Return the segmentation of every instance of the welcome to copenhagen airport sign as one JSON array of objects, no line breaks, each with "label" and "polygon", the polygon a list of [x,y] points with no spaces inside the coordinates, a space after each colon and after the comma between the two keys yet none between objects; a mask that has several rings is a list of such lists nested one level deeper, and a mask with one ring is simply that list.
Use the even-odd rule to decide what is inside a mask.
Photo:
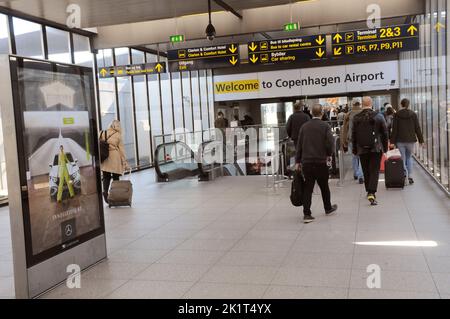
[{"label": "welcome to copenhagen airport sign", "polygon": [[252,73],[223,75],[214,76],[215,101],[222,101],[246,99],[267,98],[291,96],[323,94],[324,88],[328,94],[366,91],[396,89],[398,88],[398,72],[399,68],[398,61],[389,61],[372,63],[298,69]]}]

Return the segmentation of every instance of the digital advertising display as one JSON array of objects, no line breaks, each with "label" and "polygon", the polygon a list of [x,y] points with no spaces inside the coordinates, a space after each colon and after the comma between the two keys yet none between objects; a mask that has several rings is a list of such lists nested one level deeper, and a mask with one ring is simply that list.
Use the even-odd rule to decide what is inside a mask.
[{"label": "digital advertising display", "polygon": [[69,66],[15,57],[11,62],[12,83],[14,95],[15,115],[23,207],[27,264],[30,267],[99,235],[104,233],[103,208],[101,198],[100,174],[98,158],[97,131],[95,116],[95,103],[93,99],[93,81],[91,69],[74,66]]}]

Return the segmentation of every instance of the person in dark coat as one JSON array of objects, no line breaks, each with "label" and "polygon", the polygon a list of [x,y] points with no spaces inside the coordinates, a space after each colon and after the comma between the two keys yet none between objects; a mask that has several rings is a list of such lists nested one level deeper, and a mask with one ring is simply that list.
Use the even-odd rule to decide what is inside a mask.
[{"label": "person in dark coat", "polygon": [[414,150],[414,146],[417,141],[423,146],[424,144],[424,139],[416,113],[409,109],[410,105],[410,101],[404,98],[401,102],[402,109],[394,115],[392,126],[391,142],[396,145],[400,152],[405,166],[405,176],[407,172],[409,184],[413,184],[414,182],[412,175],[412,155]]},{"label": "person in dark coat", "polygon": [[317,182],[320,188],[325,212],[326,215],[332,215],[337,209],[337,205],[331,205],[331,195],[328,182],[329,178],[329,168],[327,163],[331,161],[331,157],[334,152],[335,145],[330,125],[321,120],[323,115],[323,109],[321,104],[315,104],[312,109],[313,119],[304,124],[300,130],[298,140],[296,156],[296,170],[299,171],[301,170],[305,179],[303,202],[304,223],[309,223],[315,220],[312,216],[311,207],[312,195],[315,183]]},{"label": "person in dark coat", "polygon": [[301,106],[302,108],[301,102],[296,102],[294,105],[294,112],[288,119],[286,126],[287,135],[294,141],[296,148],[300,129],[304,124],[310,120],[309,116],[303,112],[301,110]]},{"label": "person in dark coat", "polygon": [[352,132],[352,153],[359,156],[364,176],[364,182],[367,193],[367,198],[372,205],[377,205],[376,195],[379,179],[380,166],[383,153],[387,152],[388,148],[388,133],[385,120],[383,114],[374,111],[371,97],[365,96],[362,101],[363,107],[361,112],[354,116]]}]

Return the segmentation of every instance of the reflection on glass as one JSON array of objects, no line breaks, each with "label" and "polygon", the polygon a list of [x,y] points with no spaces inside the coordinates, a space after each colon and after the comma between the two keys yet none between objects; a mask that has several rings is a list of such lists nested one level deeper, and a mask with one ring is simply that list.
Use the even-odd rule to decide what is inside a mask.
[{"label": "reflection on glass", "polygon": [[46,29],[47,40],[48,50],[48,54],[49,60],[66,63],[72,63],[71,58],[69,40],[69,33],[65,31],[47,26]]},{"label": "reflection on glass", "polygon": [[99,79],[99,87],[100,105],[101,119],[102,129],[106,130],[112,122],[113,120],[117,118],[116,113],[116,104],[115,85],[114,78],[108,79]]},{"label": "reflection on glass", "polygon": [[0,54],[5,54],[9,53],[9,35],[8,24],[8,20],[6,15],[0,14]]},{"label": "reflection on glass", "polygon": [[28,21],[14,17],[13,20],[13,24],[16,47],[17,54],[23,56],[35,58],[44,58],[43,52],[42,35],[41,25],[33,22]]},{"label": "reflection on glass", "polygon": [[174,112],[175,128],[177,132],[184,132],[183,105],[183,99],[181,78],[181,74],[177,72],[174,73],[171,73],[172,77],[172,84],[173,100]]},{"label": "reflection on glass", "polygon": [[128,162],[132,168],[136,167],[137,163],[136,161],[135,146],[134,125],[133,116],[133,109],[131,87],[131,78],[127,77],[118,77],[117,80],[117,85],[119,100],[119,108],[120,120],[122,127],[122,136],[126,154]]},{"label": "reflection on glass", "polygon": [[148,112],[147,99],[146,80],[145,76],[135,76],[134,79],[135,106],[136,112],[136,125],[137,139],[139,158],[139,167],[148,166],[151,162],[150,135],[149,115]]},{"label": "reflection on glass", "polygon": [[163,113],[164,130],[164,134],[172,134],[174,129],[173,124],[172,98],[171,89],[170,77],[170,73],[164,73],[160,75],[161,79],[161,94]]},{"label": "reflection on glass", "polygon": [[75,60],[75,64],[90,67],[92,67],[93,60],[93,56],[91,52],[90,43],[89,38],[84,36],[73,33],[74,54]]},{"label": "reflection on glass", "polygon": [[191,82],[190,75],[188,71],[184,71],[186,72],[182,72],[182,84],[184,113],[185,121],[185,129],[191,132],[193,131],[193,120],[192,107],[191,86]]}]

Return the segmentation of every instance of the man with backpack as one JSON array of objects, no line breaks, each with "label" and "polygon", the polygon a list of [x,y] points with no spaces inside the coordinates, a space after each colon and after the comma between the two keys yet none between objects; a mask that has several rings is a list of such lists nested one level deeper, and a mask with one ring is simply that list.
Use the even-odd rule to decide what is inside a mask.
[{"label": "man with backpack", "polygon": [[367,198],[371,205],[377,205],[376,195],[379,179],[380,165],[383,153],[388,152],[388,135],[386,123],[383,115],[374,111],[371,97],[365,96],[362,100],[362,111],[358,114],[354,116],[352,134],[353,155],[359,155],[364,177],[365,188],[367,192]]}]

